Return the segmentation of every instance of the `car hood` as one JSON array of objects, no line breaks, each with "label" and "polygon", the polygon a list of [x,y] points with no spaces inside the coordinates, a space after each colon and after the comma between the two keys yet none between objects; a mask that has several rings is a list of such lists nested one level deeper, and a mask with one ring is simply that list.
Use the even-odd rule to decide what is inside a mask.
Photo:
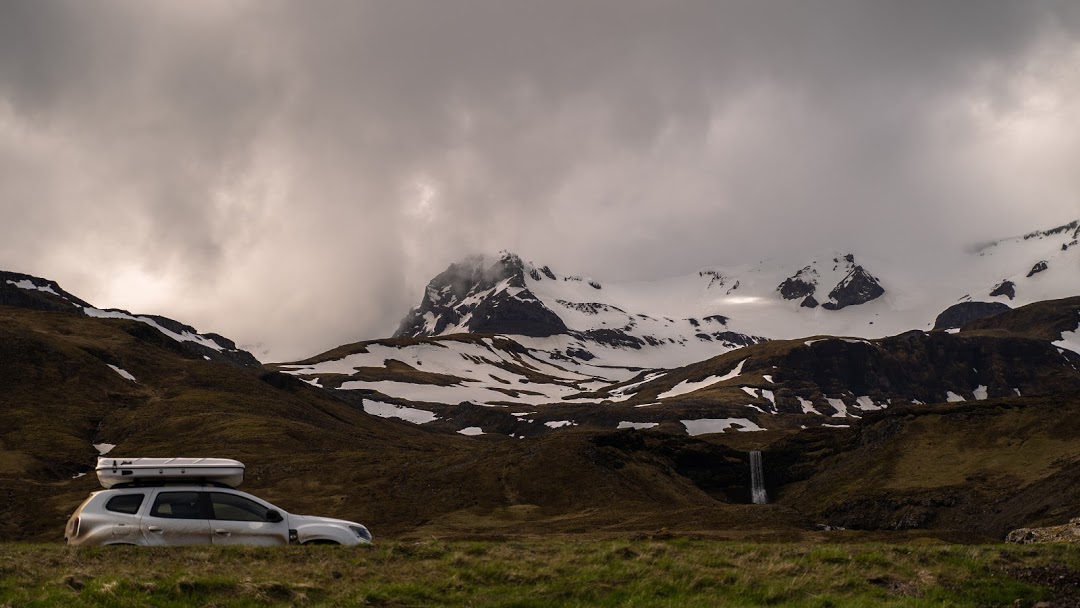
[{"label": "car hood", "polygon": [[318,516],[289,514],[290,525],[294,527],[305,524],[334,524],[342,526],[362,526],[359,523],[345,520]]}]

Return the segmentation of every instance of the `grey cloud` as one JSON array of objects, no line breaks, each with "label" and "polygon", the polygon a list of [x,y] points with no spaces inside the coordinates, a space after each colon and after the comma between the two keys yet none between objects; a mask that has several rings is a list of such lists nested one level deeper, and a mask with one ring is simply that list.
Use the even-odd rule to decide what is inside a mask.
[{"label": "grey cloud", "polygon": [[[1068,120],[1069,108],[1080,110],[1080,77],[1054,65],[1054,57],[1077,57],[1079,12],[1070,2],[808,2],[407,0],[391,2],[171,2],[22,0],[0,6],[0,267],[46,275],[93,302],[129,307],[124,298],[247,343],[265,342],[272,358],[296,358],[346,341],[388,335],[431,276],[467,252],[507,248],[571,271],[629,280],[692,271],[701,266],[849,247],[893,256],[915,241],[922,252],[1031,229],[1078,215],[1075,178],[1050,170],[1054,156],[1080,151],[1080,125]],[[1060,125],[1054,138],[1034,141],[1024,176],[1002,180],[1008,150],[1023,150],[993,135],[1016,118]],[[1047,88],[1061,116],[1031,104],[1030,86]],[[158,281],[142,289],[130,276],[152,276]]]}]

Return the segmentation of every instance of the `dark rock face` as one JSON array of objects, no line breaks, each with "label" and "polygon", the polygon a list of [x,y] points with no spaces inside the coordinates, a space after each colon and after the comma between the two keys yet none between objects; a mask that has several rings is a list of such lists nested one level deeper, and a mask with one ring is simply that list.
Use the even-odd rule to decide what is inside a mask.
[{"label": "dark rock face", "polygon": [[729,331],[716,332],[711,335],[716,341],[724,343],[728,346],[747,346],[768,341],[767,338],[747,335]]},{"label": "dark rock face", "polygon": [[1048,265],[1047,261],[1043,260],[1035,264],[1026,276],[1029,278],[1036,274],[1048,269]]},{"label": "dark rock face", "polygon": [[[526,288],[524,263],[517,255],[506,253],[490,265],[483,257],[472,257],[459,264],[452,264],[429,283],[420,305],[412,310],[402,321],[394,337],[420,337],[440,335],[449,327],[464,323],[463,331],[474,333],[509,333],[540,337],[564,333],[567,329],[561,319]],[[550,279],[556,278],[548,267],[539,270]],[[495,288],[504,282],[510,288],[495,293]]]},{"label": "dark rock face", "polygon": [[856,265],[848,274],[829,294],[830,301],[821,305],[828,310],[839,310],[848,306],[864,304],[877,298],[884,294],[885,290],[881,286],[876,278],[860,266]]},{"label": "dark rock face", "polygon": [[809,308],[813,309],[819,306],[818,301],[811,295],[807,295],[805,299],[800,303],[800,307]]},{"label": "dark rock face", "polygon": [[959,328],[973,321],[998,315],[1011,310],[1008,305],[998,302],[961,302],[950,307],[937,316],[935,322],[934,329],[940,330],[942,329]]},{"label": "dark rock face", "polygon": [[783,298],[788,300],[792,300],[812,296],[816,291],[816,282],[811,275],[817,275],[810,266],[806,266],[791,277],[782,282],[777,288]]},{"label": "dark rock face", "polygon": [[777,289],[784,299],[790,300],[808,297],[813,295],[817,289],[814,284],[806,282],[798,278],[792,277],[785,280]]},{"label": "dark rock face", "polygon": [[917,399],[924,403],[945,403],[949,390],[972,401],[975,387],[986,386],[989,398],[1013,396],[1016,387],[1026,396],[1080,389],[1080,375],[1071,366],[1080,363],[1080,356],[1067,351],[1061,354],[1051,342],[1023,337],[973,337],[963,333],[925,332],[917,330],[872,342],[831,339],[792,349],[781,358],[767,363],[784,370],[784,385],[824,395],[868,395],[881,402],[886,398]]},{"label": "dark rock face", "polygon": [[567,356],[575,358],[584,361],[588,361],[593,359],[596,357],[591,352],[583,348],[569,347],[566,351]]},{"label": "dark rock face", "polygon": [[484,299],[471,311],[472,315],[465,325],[470,333],[494,334],[499,333],[513,334],[537,337],[542,337],[565,333],[568,329],[559,317],[534,297],[523,297],[530,292],[526,291],[513,296],[504,291]]},{"label": "dark rock face", "polygon": [[596,329],[574,334],[579,336],[578,337],[601,344],[618,348],[631,348],[639,351],[645,343],[640,339],[617,329]]},{"label": "dark rock face", "polygon": [[989,294],[990,297],[1007,296],[1010,300],[1015,299],[1016,294],[1015,289],[1015,283],[1008,280],[1004,280],[996,286]]}]

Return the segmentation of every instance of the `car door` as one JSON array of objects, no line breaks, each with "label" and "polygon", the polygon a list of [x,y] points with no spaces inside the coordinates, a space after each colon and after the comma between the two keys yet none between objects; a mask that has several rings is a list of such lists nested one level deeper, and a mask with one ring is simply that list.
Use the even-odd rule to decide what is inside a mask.
[{"label": "car door", "polygon": [[278,511],[273,507],[241,492],[208,491],[212,515],[210,522],[212,544],[282,545],[288,544],[289,530],[287,520],[267,515],[272,511]]},{"label": "car door", "polygon": [[193,490],[179,490],[161,489],[156,491],[153,501],[148,513],[141,518],[140,526],[147,545],[210,545],[210,523],[208,519],[208,508],[204,494]]}]

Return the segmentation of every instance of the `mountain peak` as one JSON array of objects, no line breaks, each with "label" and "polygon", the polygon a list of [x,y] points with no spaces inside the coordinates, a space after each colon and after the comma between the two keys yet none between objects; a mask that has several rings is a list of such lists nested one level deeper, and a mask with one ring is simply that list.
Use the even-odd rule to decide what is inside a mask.
[{"label": "mountain peak", "polygon": [[[459,332],[478,333],[515,333],[523,335],[544,336],[565,332],[566,328],[560,319],[528,290],[525,278],[526,268],[519,255],[503,250],[496,259],[483,255],[468,256],[464,261],[452,264],[428,283],[420,305],[412,309],[402,321],[393,337],[427,337]],[[530,274],[540,274],[530,264]],[[545,266],[546,274],[553,274]]]}]

